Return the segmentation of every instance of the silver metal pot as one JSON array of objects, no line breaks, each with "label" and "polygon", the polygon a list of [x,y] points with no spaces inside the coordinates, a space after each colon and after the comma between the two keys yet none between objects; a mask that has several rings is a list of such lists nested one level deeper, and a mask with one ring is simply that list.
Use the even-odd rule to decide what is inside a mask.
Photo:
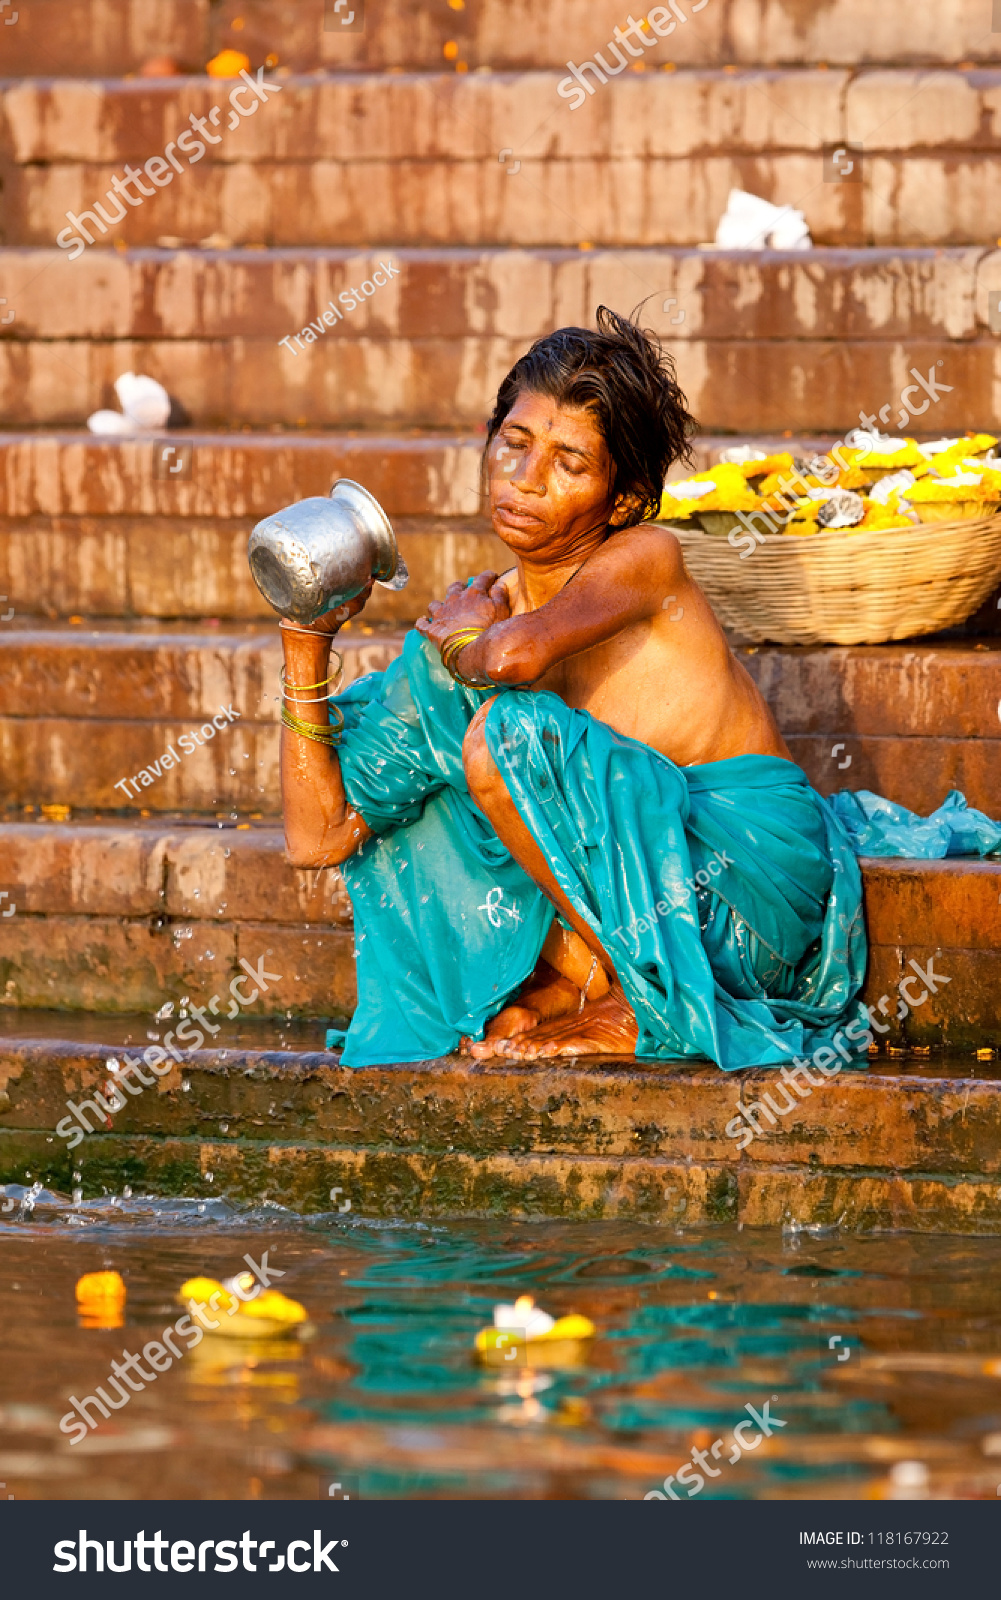
[{"label": "silver metal pot", "polygon": [[255,582],[271,606],[283,616],[306,625],[358,595],[372,577],[382,586],[398,592],[407,584],[409,576],[388,517],[374,497],[358,483],[345,477],[335,482],[328,497],[308,497],[260,521],[253,530],[248,543],[248,559]]}]

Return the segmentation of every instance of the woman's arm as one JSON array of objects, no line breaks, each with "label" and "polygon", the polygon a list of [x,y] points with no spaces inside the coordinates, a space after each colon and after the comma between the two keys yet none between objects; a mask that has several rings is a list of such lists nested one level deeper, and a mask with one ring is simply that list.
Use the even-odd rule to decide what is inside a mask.
[{"label": "woman's arm", "polygon": [[491,573],[481,574],[468,588],[454,584],[430,621],[422,619],[415,626],[439,647],[462,627],[481,627],[485,630],[452,660],[460,674],[471,681],[501,685],[527,685],[537,681],[556,664],[610,638],[637,621],[660,614],[666,598],[688,582],[679,541],[670,531],[649,524],[611,535],[554,598],[536,611],[510,617],[505,586]]},{"label": "woman's arm", "polygon": [[[287,858],[293,866],[315,868],[337,865],[346,859],[373,835],[362,818],[346,801],[337,751],[282,724],[281,738],[281,782]],[[329,725],[328,701],[322,697],[329,688],[302,687],[319,684],[328,677],[333,635],[348,617],[360,611],[371,589],[307,629],[283,622],[280,626],[284,655],[286,689],[285,702],[291,713],[304,722],[326,729]],[[288,686],[300,685],[300,695]]]}]

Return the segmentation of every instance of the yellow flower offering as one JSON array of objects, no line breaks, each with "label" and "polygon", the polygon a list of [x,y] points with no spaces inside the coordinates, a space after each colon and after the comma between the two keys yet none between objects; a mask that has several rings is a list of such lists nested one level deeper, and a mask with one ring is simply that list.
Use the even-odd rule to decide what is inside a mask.
[{"label": "yellow flower offering", "polygon": [[859,451],[861,458],[858,463],[864,469],[896,470],[921,464],[924,459],[919,446],[913,437],[901,440],[881,440],[876,448],[867,453]]},{"label": "yellow flower offering", "polygon": [[900,508],[901,495],[897,492],[892,492],[884,504],[871,500],[867,502],[865,515],[857,531],[864,531],[898,529],[913,526],[913,516],[909,514],[906,501],[903,509]]},{"label": "yellow flower offering", "polygon": [[[983,518],[997,510],[1001,494],[996,486],[997,474],[978,469],[958,471],[947,477],[934,476],[930,473],[908,490],[907,498],[914,506],[922,522],[945,522]],[[985,477],[993,479],[994,483],[984,483]]]},{"label": "yellow flower offering", "polygon": [[[993,436],[986,434],[975,434],[967,437],[937,440],[925,443],[920,448],[928,464],[942,477],[949,476],[966,461],[982,456],[998,442]],[[984,462],[976,462],[976,466],[983,466]]]},{"label": "yellow flower offering", "polygon": [[545,1345],[554,1355],[572,1359],[577,1355],[576,1349],[556,1348],[573,1346],[593,1336],[596,1330],[593,1323],[585,1316],[574,1314],[555,1319],[536,1305],[531,1295],[522,1295],[512,1305],[502,1304],[495,1305],[493,1326],[479,1330],[475,1340],[476,1351],[485,1358],[495,1357],[509,1362],[519,1350],[526,1354],[526,1346]]},{"label": "yellow flower offering", "polygon": [[[195,1319],[207,1332],[236,1337],[271,1337],[289,1334],[297,1325],[308,1321],[308,1314],[301,1304],[272,1289],[260,1289],[258,1293],[247,1299],[257,1282],[251,1272],[242,1272],[226,1284],[203,1276],[187,1280],[179,1289],[178,1302],[185,1305],[192,1299],[200,1304],[205,1320],[200,1316]],[[216,1329],[209,1325],[214,1321],[219,1323]]]},{"label": "yellow flower offering", "polygon": [[771,474],[786,474],[791,472],[793,467],[793,458],[791,453],[784,452],[767,456],[740,464],[740,470],[744,473],[745,479],[750,480],[765,477]]},{"label": "yellow flower offering", "polygon": [[124,1309],[126,1301],[126,1285],[117,1271],[102,1271],[85,1274],[76,1283],[75,1294],[80,1325],[89,1328],[113,1329],[124,1325]]},{"label": "yellow flower offering", "polygon": [[661,520],[685,519],[703,512],[732,512],[753,510],[759,505],[759,497],[748,485],[743,468],[733,464],[721,464],[709,472],[698,474],[689,479],[669,484],[663,494],[660,515]]}]

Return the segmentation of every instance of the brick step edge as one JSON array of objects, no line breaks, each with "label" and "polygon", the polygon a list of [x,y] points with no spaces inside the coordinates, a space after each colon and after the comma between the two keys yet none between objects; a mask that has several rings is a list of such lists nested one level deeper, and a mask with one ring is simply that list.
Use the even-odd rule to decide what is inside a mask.
[{"label": "brick step edge", "polygon": [[[165,1031],[161,1043],[149,1047],[114,1123],[92,1098],[109,1081],[109,1062],[138,1062],[141,1047],[84,1046],[67,1039],[0,1040],[0,1125],[5,1133],[44,1138],[55,1131],[62,1156],[78,1165],[101,1138],[194,1140],[225,1152],[246,1143],[363,1150],[435,1160],[456,1152],[479,1157],[523,1155],[621,1162],[639,1157],[767,1172],[797,1165],[814,1173],[874,1172],[961,1182],[972,1175],[1001,1185],[1001,1078],[979,1076],[974,1059],[965,1075],[946,1075],[929,1060],[927,1076],[893,1070],[886,1058],[861,1070],[845,1070],[786,1094],[777,1068],[725,1073],[710,1063],[690,1062],[476,1063],[457,1056],[416,1064],[360,1069],[344,1068],[336,1055],[310,1051],[182,1047],[183,1061],[173,1063],[165,1048],[175,1036]],[[738,1102],[754,1110],[761,1131],[755,1140],[738,1137],[745,1125],[734,1113]],[[770,1093],[778,1116],[761,1109]],[[89,1133],[70,1139],[81,1120]]]},{"label": "brick step edge", "polygon": [[[127,1181],[136,1193],[220,1199],[252,1206],[268,1201],[305,1214],[349,1208],[355,1216],[428,1218],[559,1217],[567,1220],[632,1219],[670,1223],[677,1228],[733,1222],[752,1227],[836,1227],[843,1232],[902,1230],[930,1234],[1001,1235],[1001,1192],[995,1179],[964,1177],[956,1180],[857,1171],[808,1173],[801,1167],[763,1171],[645,1159],[615,1160],[542,1156],[478,1157],[454,1152],[434,1157],[393,1152],[264,1144],[225,1147],[188,1139],[96,1138],[84,1171],[85,1193],[119,1192]],[[44,1135],[0,1133],[0,1179],[23,1183],[25,1170],[47,1186],[69,1193],[70,1172],[54,1166]]]}]

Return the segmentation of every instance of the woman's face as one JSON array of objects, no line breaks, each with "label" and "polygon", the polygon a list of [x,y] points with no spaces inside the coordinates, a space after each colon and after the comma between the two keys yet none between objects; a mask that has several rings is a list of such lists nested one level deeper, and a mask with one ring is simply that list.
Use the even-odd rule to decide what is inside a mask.
[{"label": "woman's face", "polygon": [[582,408],[560,406],[548,397],[524,391],[516,400],[490,446],[487,460],[492,528],[513,552],[531,557],[556,559],[592,548],[610,521],[625,520],[627,497],[616,497],[612,487],[613,470],[610,454],[592,412]]}]

